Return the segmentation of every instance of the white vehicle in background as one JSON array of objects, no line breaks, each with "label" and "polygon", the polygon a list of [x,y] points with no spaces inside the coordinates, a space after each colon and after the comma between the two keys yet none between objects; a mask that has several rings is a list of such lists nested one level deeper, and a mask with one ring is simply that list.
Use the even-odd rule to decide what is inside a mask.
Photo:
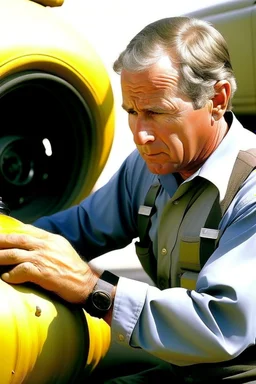
[{"label": "white vehicle in background", "polygon": [[249,129],[256,133],[256,2],[253,0],[230,0],[218,5],[190,13],[189,16],[195,17],[210,21],[222,34],[227,41],[231,57],[231,60],[238,84],[238,88],[233,100],[233,109],[239,119]]}]

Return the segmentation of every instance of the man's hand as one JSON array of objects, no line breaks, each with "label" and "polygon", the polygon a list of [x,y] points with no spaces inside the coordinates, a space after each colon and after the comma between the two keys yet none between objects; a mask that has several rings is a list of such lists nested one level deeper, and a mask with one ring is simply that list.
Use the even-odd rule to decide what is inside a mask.
[{"label": "man's hand", "polygon": [[72,303],[80,303],[84,302],[96,283],[98,278],[98,274],[92,271],[85,261],[84,262],[66,239],[59,235],[52,234],[46,231],[27,224],[23,224],[20,233],[4,234],[0,233],[0,265],[10,266],[8,272],[3,273],[1,277],[5,281],[12,284],[18,284],[26,282],[31,282],[36,284],[49,291],[53,292],[65,300]]}]

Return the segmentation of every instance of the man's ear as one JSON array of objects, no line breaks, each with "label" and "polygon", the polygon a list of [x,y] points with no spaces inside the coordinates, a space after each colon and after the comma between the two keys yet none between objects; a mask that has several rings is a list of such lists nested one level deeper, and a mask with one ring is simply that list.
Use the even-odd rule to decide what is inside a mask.
[{"label": "man's ear", "polygon": [[212,116],[215,121],[219,120],[224,114],[226,112],[231,93],[231,87],[229,82],[225,80],[221,80],[216,83],[214,88],[215,90],[215,95],[212,99]]}]

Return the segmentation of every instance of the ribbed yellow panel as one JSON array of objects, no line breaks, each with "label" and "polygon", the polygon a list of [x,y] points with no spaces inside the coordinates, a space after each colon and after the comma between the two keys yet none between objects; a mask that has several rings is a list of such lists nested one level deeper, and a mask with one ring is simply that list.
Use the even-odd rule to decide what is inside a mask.
[{"label": "ribbed yellow panel", "polygon": [[89,349],[88,353],[87,362],[86,361],[87,366],[86,370],[91,372],[99,363],[105,356],[110,346],[111,336],[110,328],[108,324],[102,319],[90,316],[89,314],[85,312],[85,316],[86,316],[89,333]]}]

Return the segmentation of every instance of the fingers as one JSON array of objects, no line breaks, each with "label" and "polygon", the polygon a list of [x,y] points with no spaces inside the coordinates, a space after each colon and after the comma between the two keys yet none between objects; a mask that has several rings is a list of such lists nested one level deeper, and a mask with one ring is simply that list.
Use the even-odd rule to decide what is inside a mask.
[{"label": "fingers", "polygon": [[15,265],[20,263],[21,262],[28,262],[31,257],[27,250],[20,249],[14,248],[7,248],[5,249],[0,249],[0,265]]},{"label": "fingers", "polygon": [[4,222],[0,222],[0,247],[4,246],[5,242],[9,247],[12,243],[16,245],[19,243],[23,244],[27,242],[28,236],[32,237],[36,239],[40,239],[44,240],[52,237],[57,236],[49,232],[29,224],[24,224],[18,221],[19,225],[11,225],[10,223],[2,221]]},{"label": "fingers", "polygon": [[25,249],[23,248],[28,249],[29,246],[28,241],[28,237],[27,235],[17,234],[18,233],[4,234],[0,233],[0,249],[4,249],[11,248],[10,250],[11,252],[12,248],[16,248]]},{"label": "fingers", "polygon": [[[5,282],[12,284],[19,284],[27,282],[33,282],[33,281],[32,277],[36,275],[38,273],[32,264],[28,262],[20,264],[19,264],[14,267],[7,272],[3,273],[1,277]],[[29,275],[29,280],[28,278]]]},{"label": "fingers", "polygon": [[38,229],[30,225],[24,225],[22,230],[11,233],[0,231],[0,275],[1,273],[1,266],[4,266],[2,272],[2,279],[6,282],[12,284],[21,284],[27,282],[33,283],[49,291],[53,292],[67,301],[76,303],[83,301],[87,294],[87,286],[86,281],[90,279],[91,274],[90,269],[77,253],[70,243],[62,236]]},{"label": "fingers", "polygon": [[0,232],[0,249],[13,248],[29,250],[36,248],[43,245],[43,241],[47,241],[56,242],[60,236],[52,234],[46,231],[40,232],[42,231],[34,231],[34,227],[28,226],[28,230],[24,232],[15,231],[11,233],[4,233]]}]

